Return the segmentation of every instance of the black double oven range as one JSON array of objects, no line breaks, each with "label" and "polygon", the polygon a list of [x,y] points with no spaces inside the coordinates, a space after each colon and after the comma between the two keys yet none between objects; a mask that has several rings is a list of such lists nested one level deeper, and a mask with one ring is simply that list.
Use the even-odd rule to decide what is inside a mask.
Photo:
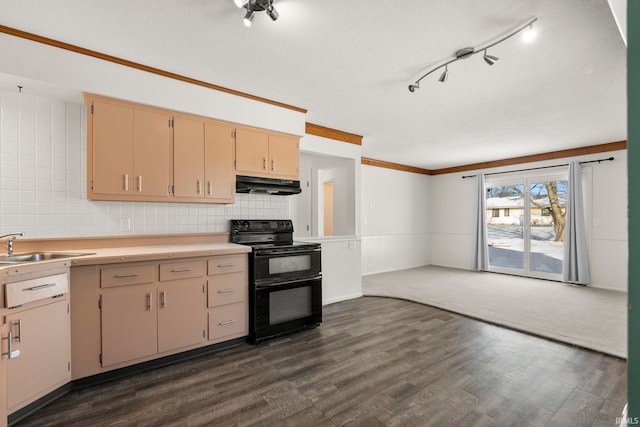
[{"label": "black double oven range", "polygon": [[322,296],[321,245],[317,243],[293,242],[293,225],[291,220],[230,220],[230,242],[252,246],[252,251],[249,255],[249,342],[256,344],[271,338],[301,330],[315,328],[322,322]]}]

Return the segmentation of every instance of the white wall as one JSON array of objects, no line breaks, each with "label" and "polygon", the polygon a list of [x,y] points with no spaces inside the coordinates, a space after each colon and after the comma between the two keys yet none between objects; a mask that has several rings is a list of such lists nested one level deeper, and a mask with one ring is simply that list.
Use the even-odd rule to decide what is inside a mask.
[{"label": "white wall", "polygon": [[361,190],[362,232],[362,271],[364,275],[431,264],[431,236],[429,232],[431,197],[431,177],[424,175],[371,166],[363,165],[361,169],[362,186]]},{"label": "white wall", "polygon": [[[307,135],[301,140],[302,162],[301,166],[315,170],[337,167],[342,170],[341,174],[342,181],[350,181],[342,187],[354,196],[346,196],[348,200],[343,203],[343,211],[334,211],[334,222],[337,216],[343,217],[339,220],[345,226],[345,232],[354,234],[340,237],[300,237],[299,240],[320,242],[322,246],[323,292],[323,304],[328,304],[348,299],[362,296],[361,275],[361,243],[358,235],[360,231],[360,200],[358,196],[360,192],[361,160],[361,146],[342,142],[312,135]],[[318,235],[318,187],[312,194],[312,215],[313,231]]]},{"label": "white wall", "polygon": [[29,92],[38,81],[47,82],[56,86],[73,90],[94,93],[203,116],[296,135],[304,135],[306,114],[301,112],[292,110],[164,77],[76,53],[4,34],[0,34],[0,50],[2,57],[0,64],[0,72],[35,80],[35,82],[16,83],[24,86],[24,92]]},{"label": "white wall", "polygon": [[[615,157],[615,161],[583,165],[587,178],[584,198],[588,200],[586,216],[590,247],[592,286],[627,291],[628,238],[627,233],[627,165],[626,150],[592,155],[483,170],[485,173],[567,163],[574,160],[583,161],[603,158],[611,156]],[[464,175],[473,175],[475,171],[433,176],[432,180],[430,205],[431,217],[430,229],[432,242],[431,263],[435,265],[466,269],[473,269],[475,221],[476,187],[475,179],[460,179]]]},{"label": "white wall", "polygon": [[[237,194],[234,205],[216,205],[161,203],[95,202],[86,199],[86,128],[85,109],[83,105],[49,98],[0,90],[0,234],[23,231],[28,238],[56,237],[75,237],[105,235],[191,233],[200,232],[228,232],[230,218],[284,218],[289,216],[289,201],[286,196],[251,195]],[[122,222],[129,224],[128,228],[122,226]]]}]

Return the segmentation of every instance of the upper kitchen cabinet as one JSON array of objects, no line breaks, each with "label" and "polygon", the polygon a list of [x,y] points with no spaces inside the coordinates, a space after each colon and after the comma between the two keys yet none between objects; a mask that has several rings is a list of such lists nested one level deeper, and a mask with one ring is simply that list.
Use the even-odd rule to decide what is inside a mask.
[{"label": "upper kitchen cabinet", "polygon": [[86,94],[85,99],[88,110],[88,172],[88,198],[96,200],[118,200],[141,201],[166,200],[170,195],[169,191],[171,182],[171,154],[172,140],[171,115],[162,110]]},{"label": "upper kitchen cabinet", "polygon": [[238,127],[236,131],[236,174],[243,175],[299,180],[299,141],[298,137],[242,127]]},{"label": "upper kitchen cabinet", "polygon": [[206,186],[205,199],[221,203],[233,203],[235,199],[235,173],[233,169],[233,154],[235,130],[233,126],[208,119],[205,123],[205,143],[204,148],[205,170],[205,176]]},{"label": "upper kitchen cabinet", "polygon": [[203,199],[204,166],[204,121],[199,119],[176,116],[174,122],[174,197],[181,199]]},{"label": "upper kitchen cabinet", "polygon": [[225,123],[200,118],[180,116],[176,115],[174,125],[174,196],[182,201],[218,203],[233,203],[235,194],[235,177],[233,169],[233,146],[234,126]]}]

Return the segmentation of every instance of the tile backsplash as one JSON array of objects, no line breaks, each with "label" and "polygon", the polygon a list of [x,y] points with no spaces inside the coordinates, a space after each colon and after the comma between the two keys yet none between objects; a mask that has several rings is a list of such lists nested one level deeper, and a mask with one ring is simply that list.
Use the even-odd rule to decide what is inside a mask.
[{"label": "tile backsplash", "polygon": [[86,126],[85,107],[80,104],[15,92],[0,90],[0,234],[23,231],[26,238],[103,236],[107,235],[192,233],[209,232],[228,232],[230,218],[289,218],[289,199],[285,196],[237,194],[234,205],[163,203],[101,202],[86,200]]}]

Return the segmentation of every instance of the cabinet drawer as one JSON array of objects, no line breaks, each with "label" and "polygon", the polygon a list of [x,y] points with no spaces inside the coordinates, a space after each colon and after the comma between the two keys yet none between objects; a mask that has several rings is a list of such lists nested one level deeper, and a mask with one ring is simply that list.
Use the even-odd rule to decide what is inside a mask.
[{"label": "cabinet drawer", "polygon": [[14,307],[42,299],[50,298],[50,297],[63,294],[69,292],[69,285],[67,273],[60,274],[33,279],[11,283],[5,285],[6,291],[6,307]]},{"label": "cabinet drawer", "polygon": [[247,300],[247,292],[248,287],[246,275],[240,272],[222,275],[219,275],[208,280],[208,307],[213,307],[245,301]]},{"label": "cabinet drawer", "polygon": [[204,261],[189,261],[185,262],[162,264],[160,266],[160,281],[165,281],[205,276],[205,265]]},{"label": "cabinet drawer", "polygon": [[240,336],[248,334],[248,311],[246,302],[241,302],[217,308],[210,310],[208,314],[209,340],[216,340],[220,341],[221,338],[231,336]]},{"label": "cabinet drawer", "polygon": [[142,266],[121,266],[114,268],[103,268],[100,272],[100,281],[102,289],[103,288],[139,284],[154,282],[154,265],[144,265]]},{"label": "cabinet drawer", "polygon": [[208,275],[212,275],[245,271],[247,268],[247,254],[236,254],[232,255],[218,256],[213,259],[208,260]]}]

